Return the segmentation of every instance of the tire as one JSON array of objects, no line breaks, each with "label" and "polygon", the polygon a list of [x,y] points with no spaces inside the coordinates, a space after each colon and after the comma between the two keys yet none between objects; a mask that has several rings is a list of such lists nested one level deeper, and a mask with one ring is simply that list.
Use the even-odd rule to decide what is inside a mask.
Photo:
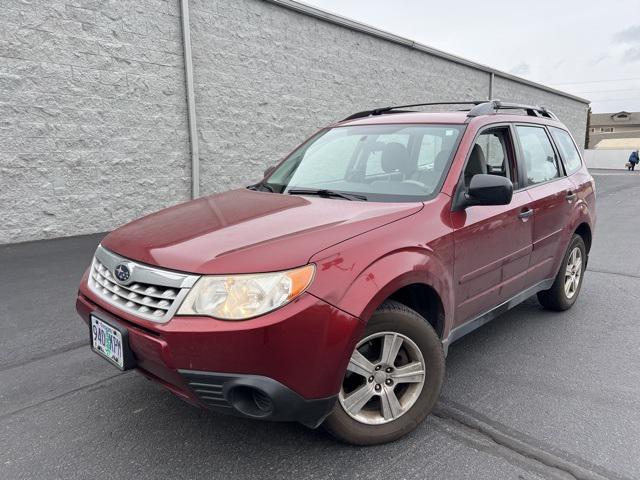
[{"label": "tire", "polygon": [[[444,376],[445,362],[441,340],[427,320],[411,309],[396,301],[385,301],[373,314],[351,358],[339,396],[333,411],[323,424],[324,428],[340,441],[357,445],[372,445],[390,442],[400,438],[414,429],[429,415],[439,396]],[[351,395],[356,392],[363,392],[362,399],[371,393],[371,397],[357,413],[358,404],[351,408],[351,413],[347,412],[346,405],[356,404]],[[361,357],[371,362],[356,364]],[[417,364],[422,358],[422,372]],[[392,397],[398,398],[398,403],[392,402]]]},{"label": "tire", "polygon": [[[542,291],[537,294],[538,300],[542,306],[546,309],[557,311],[563,311],[571,308],[576,301],[579,295],[585,271],[587,259],[587,253],[585,243],[581,236],[574,234],[568,247],[562,262],[558,273],[552,286],[549,290]],[[572,269],[568,264],[575,264],[579,270],[577,279],[573,275],[573,288],[566,289],[566,285],[569,280],[568,272]],[[579,255],[579,262],[575,262],[573,255],[577,251]]]}]

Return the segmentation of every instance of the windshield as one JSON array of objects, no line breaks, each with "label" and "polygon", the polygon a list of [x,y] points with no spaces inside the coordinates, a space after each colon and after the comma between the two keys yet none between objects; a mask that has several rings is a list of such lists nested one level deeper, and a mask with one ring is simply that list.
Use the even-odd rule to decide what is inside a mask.
[{"label": "windshield", "polygon": [[341,193],[362,195],[371,201],[421,201],[437,193],[463,131],[464,125],[365,125],[363,126],[339,127],[322,131],[296,150],[263,182],[267,188],[279,193],[301,193],[297,190],[320,190]]}]

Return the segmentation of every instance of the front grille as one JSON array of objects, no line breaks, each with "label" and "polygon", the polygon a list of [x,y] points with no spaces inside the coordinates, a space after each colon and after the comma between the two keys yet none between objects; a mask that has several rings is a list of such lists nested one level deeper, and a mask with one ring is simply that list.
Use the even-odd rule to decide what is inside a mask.
[{"label": "front grille", "polygon": [[103,298],[108,299],[112,303],[119,306],[123,305],[129,310],[159,318],[164,317],[172,306],[176,298],[178,290],[171,288],[165,288],[142,283],[133,283],[127,286],[119,285],[115,280],[107,268],[100,262],[95,260],[92,271],[92,280],[95,282],[94,287],[99,288]]},{"label": "front grille", "polygon": [[[158,323],[164,323],[171,318],[188,292],[189,288],[194,284],[198,277],[159,269],[128,260],[99,246],[92,264],[89,277],[89,288],[104,301],[136,316]],[[115,276],[115,269],[120,265],[124,265],[130,271],[130,278],[125,282],[119,281]]]}]

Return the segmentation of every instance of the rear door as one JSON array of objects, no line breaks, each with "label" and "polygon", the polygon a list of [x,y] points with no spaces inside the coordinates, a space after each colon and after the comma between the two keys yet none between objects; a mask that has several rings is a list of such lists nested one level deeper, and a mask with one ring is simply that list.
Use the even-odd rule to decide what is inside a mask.
[{"label": "rear door", "polygon": [[513,139],[513,128],[508,125],[492,125],[481,130],[469,155],[463,172],[465,189],[474,174],[485,173],[504,176],[512,180],[515,190],[511,204],[502,206],[474,206],[452,213],[455,249],[454,275],[456,303],[455,325],[459,325],[489,310],[512,297],[523,289],[525,275],[529,264],[532,240],[531,202],[528,193],[520,188],[515,159],[515,145]]},{"label": "rear door", "polygon": [[533,246],[531,254],[529,270],[525,283],[526,288],[530,287],[555,276],[559,258],[564,252],[572,206],[575,199],[574,185],[566,176],[547,129],[544,125],[532,124],[519,124],[515,126],[517,142],[519,147],[518,162],[521,170],[524,174],[522,181],[531,200],[533,211]]}]

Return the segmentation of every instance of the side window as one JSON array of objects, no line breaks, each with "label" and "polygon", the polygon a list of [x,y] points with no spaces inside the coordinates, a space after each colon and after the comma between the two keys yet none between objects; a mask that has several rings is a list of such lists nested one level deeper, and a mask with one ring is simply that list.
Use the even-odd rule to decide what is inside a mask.
[{"label": "side window", "polygon": [[551,180],[560,176],[557,159],[550,140],[544,128],[531,126],[517,126],[516,129],[520,144],[522,149],[527,176],[527,185],[534,185]]},{"label": "side window", "polygon": [[467,162],[464,173],[465,186],[469,186],[472,177],[477,174],[489,174],[507,177],[513,181],[510,168],[511,162],[511,145],[509,131],[508,127],[500,127],[483,131],[478,137]]},{"label": "side window", "polygon": [[561,129],[550,126],[550,130],[564,162],[564,164],[568,174],[574,173],[576,171],[581,167],[582,163],[579,153],[570,135],[565,131]]}]

